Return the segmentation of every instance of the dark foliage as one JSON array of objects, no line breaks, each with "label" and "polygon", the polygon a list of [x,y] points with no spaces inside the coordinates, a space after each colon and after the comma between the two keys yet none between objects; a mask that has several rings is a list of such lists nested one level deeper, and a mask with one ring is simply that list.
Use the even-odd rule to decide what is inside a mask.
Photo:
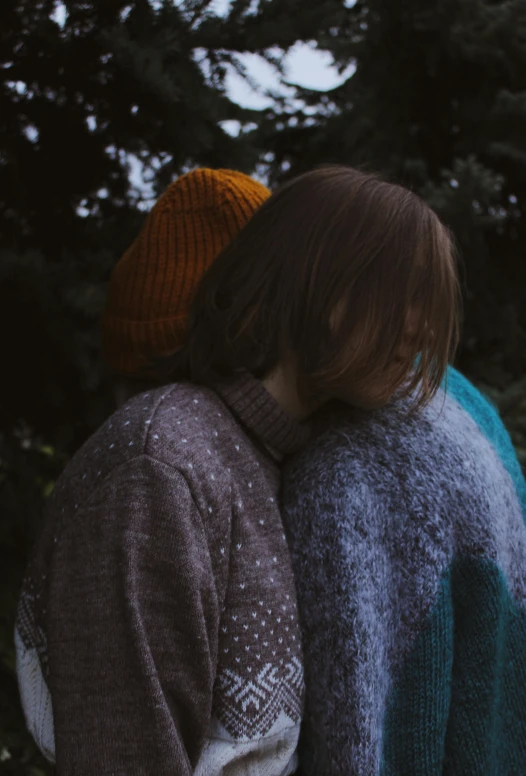
[{"label": "dark foliage", "polygon": [[[526,8],[523,0],[356,0],[233,0],[228,14],[218,17],[211,0],[65,0],[1,0],[0,5],[0,324],[3,365],[0,403],[0,773],[31,776],[51,773],[25,730],[16,688],[12,634],[16,601],[26,559],[41,519],[42,507],[67,459],[112,410],[110,382],[100,362],[99,321],[111,268],[140,227],[147,204],[132,171],[140,167],[154,197],[177,175],[192,166],[233,167],[248,172],[266,167],[272,183],[323,162],[335,161],[377,169],[421,192],[453,227],[464,253],[466,318],[460,363],[497,401],[526,466],[526,264],[522,250],[526,240]],[[329,51],[342,74],[342,86],[325,93],[290,87],[286,98],[271,94],[273,107],[260,113],[240,108],[226,93],[225,78],[229,69],[248,79],[240,54],[258,54],[281,70],[283,52],[299,41]],[[225,130],[235,122],[235,137]]]}]

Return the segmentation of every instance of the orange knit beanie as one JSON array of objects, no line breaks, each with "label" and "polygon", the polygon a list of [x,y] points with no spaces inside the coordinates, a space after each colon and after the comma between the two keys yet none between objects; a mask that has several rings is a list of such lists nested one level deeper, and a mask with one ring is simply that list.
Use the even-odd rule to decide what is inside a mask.
[{"label": "orange knit beanie", "polygon": [[270,194],[266,187],[241,173],[229,170],[197,169],[181,177],[170,185],[151,210],[138,237],[116,265],[111,278],[106,309],[103,320],[103,353],[106,363],[113,373],[134,378],[154,374],[151,364],[152,359],[175,352],[183,342],[189,309],[201,278],[214,259],[242,228]]}]

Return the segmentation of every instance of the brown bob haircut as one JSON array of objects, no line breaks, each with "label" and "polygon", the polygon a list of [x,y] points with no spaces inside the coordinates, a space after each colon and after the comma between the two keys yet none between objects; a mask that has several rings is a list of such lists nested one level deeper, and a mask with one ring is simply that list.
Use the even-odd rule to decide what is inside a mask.
[{"label": "brown bob haircut", "polygon": [[[192,307],[184,347],[166,363],[170,378],[208,385],[232,378],[244,369],[261,378],[271,373],[280,362],[292,360],[297,370],[299,395],[305,400],[338,395],[352,385],[363,388],[382,375],[391,381],[391,388],[414,396],[413,407],[425,405],[438,389],[458,341],[460,301],[454,242],[450,233],[427,204],[415,194],[376,175],[343,166],[331,166],[313,170],[284,184],[265,202],[231,244],[222,251],[203,278]],[[408,315],[417,308],[420,324],[409,342],[406,336]]]}]

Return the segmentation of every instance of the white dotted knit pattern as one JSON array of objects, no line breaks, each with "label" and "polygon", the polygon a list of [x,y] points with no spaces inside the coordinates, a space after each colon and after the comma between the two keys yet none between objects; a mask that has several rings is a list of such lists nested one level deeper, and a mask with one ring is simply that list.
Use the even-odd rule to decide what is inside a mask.
[{"label": "white dotted knit pattern", "polygon": [[[223,596],[218,641],[218,663],[213,702],[214,718],[231,741],[248,741],[285,731],[292,742],[300,722],[304,694],[301,643],[296,607],[294,581],[277,501],[279,474],[275,462],[252,444],[229,412],[216,410],[224,404],[209,391],[195,397],[195,389],[178,385],[172,389],[143,395],[124,406],[86,443],[57,484],[54,498],[79,508],[114,468],[144,454],[173,467],[186,478],[207,535],[211,563]],[[59,541],[61,522],[75,518],[71,506],[53,525],[53,542]],[[293,756],[293,748],[279,773],[287,772]],[[46,644],[43,640],[39,663],[45,665]],[[37,628],[32,628],[30,639],[36,638]]]}]

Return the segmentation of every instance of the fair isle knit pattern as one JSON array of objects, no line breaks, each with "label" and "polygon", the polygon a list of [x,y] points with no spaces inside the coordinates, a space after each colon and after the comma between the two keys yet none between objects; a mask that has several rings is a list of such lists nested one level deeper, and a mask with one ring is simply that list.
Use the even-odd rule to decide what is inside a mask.
[{"label": "fair isle knit pattern", "polygon": [[[221,693],[218,702],[218,718],[223,720],[226,728],[237,732],[237,737],[249,740],[267,733],[271,729],[281,709],[291,719],[299,719],[302,711],[300,702],[303,677],[303,667],[296,656],[285,663],[286,673],[285,679],[280,679],[279,668],[267,662],[253,677],[245,678],[240,674],[226,668],[219,677],[219,686]],[[253,706],[259,713],[251,718],[247,712]],[[246,670],[251,674],[252,668]],[[276,654],[277,650],[271,650]]]},{"label": "fair isle knit pattern", "polygon": [[302,774],[317,776],[517,776],[526,770],[526,571],[525,484],[509,438],[493,407],[463,378],[451,368],[447,392],[442,391],[420,416],[409,418],[402,403],[371,414],[342,408],[326,420],[325,431],[284,471],[284,518],[292,555],[303,634],[307,698],[300,754]]},{"label": "fair isle knit pattern", "polygon": [[28,726],[43,753],[56,761],[60,776],[137,774],[218,776],[223,773],[286,776],[297,768],[296,748],[303,705],[303,667],[293,574],[278,506],[279,468],[266,446],[276,448],[281,455],[297,450],[306,432],[286,416],[258,382],[245,374],[233,384],[218,387],[218,391],[177,384],[135,398],[110,418],[76,455],[57,484],[23,587],[15,632],[19,684]]}]

